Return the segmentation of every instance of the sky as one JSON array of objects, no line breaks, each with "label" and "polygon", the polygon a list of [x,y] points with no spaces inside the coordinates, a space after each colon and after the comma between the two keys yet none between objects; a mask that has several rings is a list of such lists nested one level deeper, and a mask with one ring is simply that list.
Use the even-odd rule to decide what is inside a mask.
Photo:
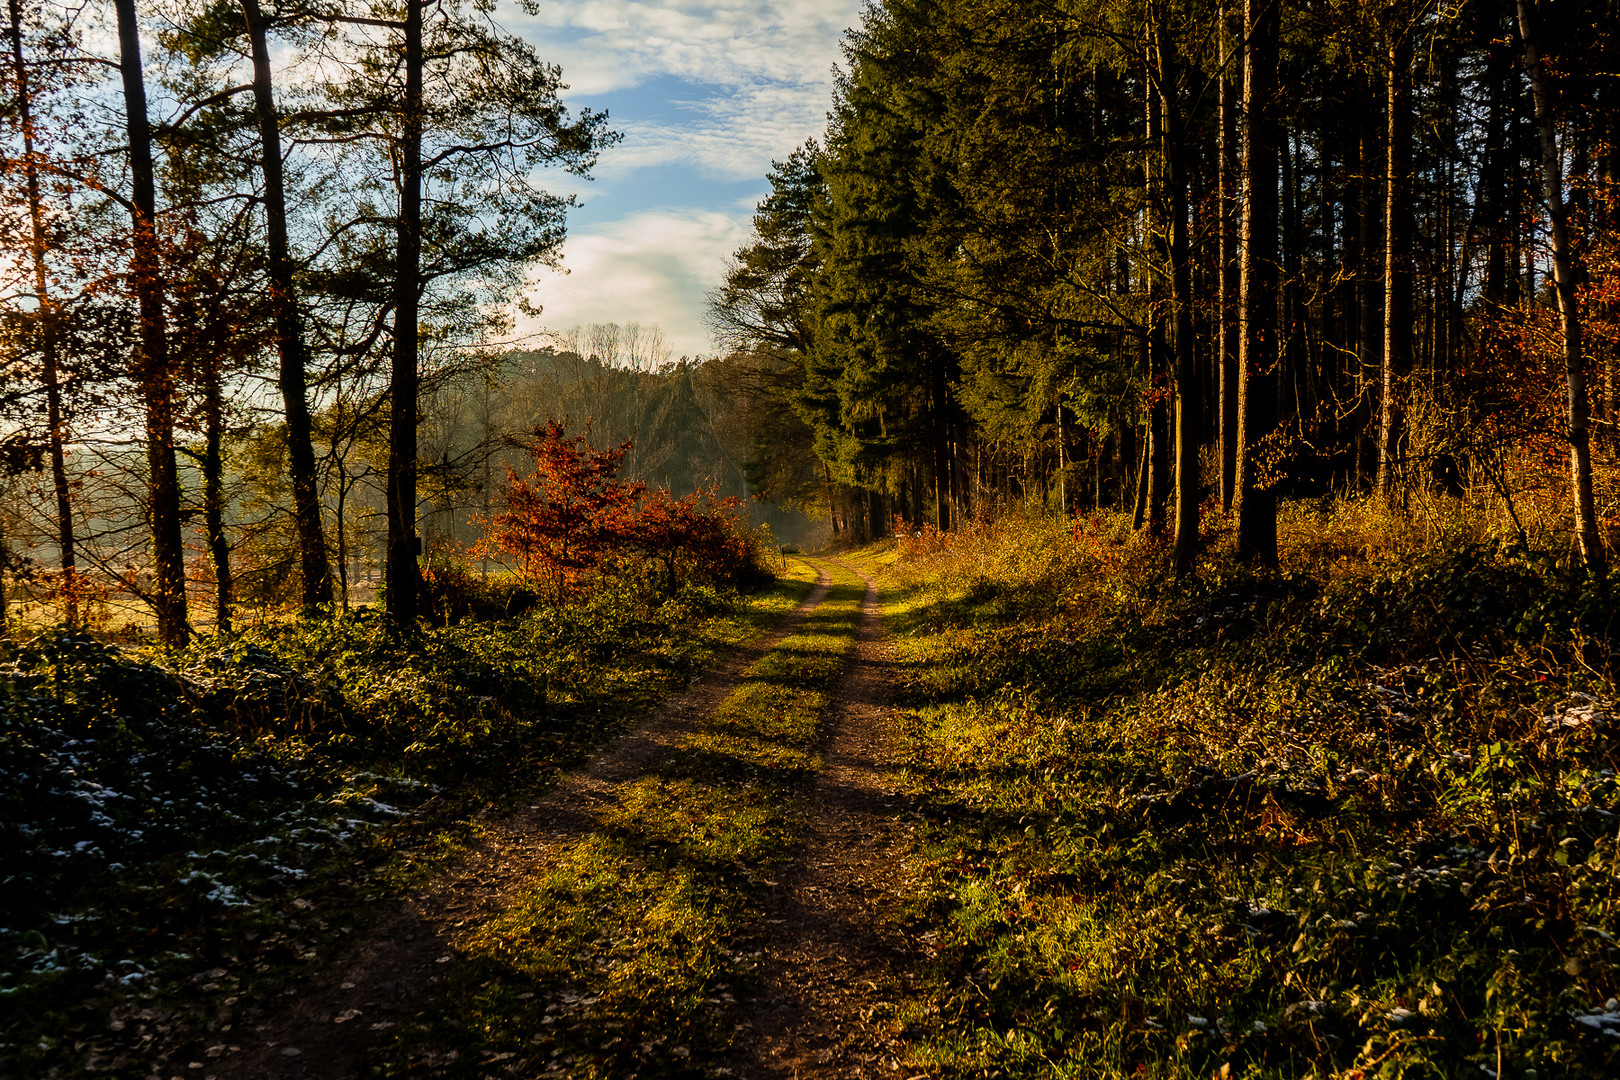
[{"label": "sky", "polygon": [[674,356],[712,355],[714,347],[704,321],[705,296],[720,280],[728,256],[748,241],[755,204],[767,193],[770,165],[824,130],[844,28],[859,22],[860,0],[543,0],[538,14],[504,22],[563,70],[568,105],[609,111],[609,124],[624,140],[602,154],[589,182],[572,181],[559,190],[576,194],[580,205],[570,213],[562,264],[567,273],[537,267],[527,297],[543,309],[539,319],[519,319],[520,334],[599,322],[656,324],[665,331]]}]

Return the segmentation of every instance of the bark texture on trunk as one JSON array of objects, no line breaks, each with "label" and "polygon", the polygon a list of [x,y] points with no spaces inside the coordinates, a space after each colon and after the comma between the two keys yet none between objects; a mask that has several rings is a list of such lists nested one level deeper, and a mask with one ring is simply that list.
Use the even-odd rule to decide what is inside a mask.
[{"label": "bark texture on trunk", "polygon": [[1276,426],[1276,370],[1278,359],[1278,234],[1277,149],[1272,117],[1277,77],[1279,21],[1277,0],[1245,0],[1245,16],[1248,43],[1244,65],[1244,142],[1243,157],[1244,199],[1240,244],[1240,421],[1236,553],[1240,559],[1266,566],[1277,564],[1276,497],[1269,477],[1260,475],[1261,442]]},{"label": "bark texture on trunk", "polygon": [[1375,493],[1380,500],[1392,498],[1403,454],[1401,443],[1405,437],[1403,397],[1413,358],[1412,308],[1413,290],[1411,177],[1412,167],[1411,47],[1411,19],[1403,3],[1392,9],[1389,33],[1384,224],[1384,327],[1380,389],[1378,453]]},{"label": "bark texture on trunk", "polygon": [[156,230],[155,178],[135,0],[115,0],[132,183],[131,198],[133,231],[131,279],[138,303],[140,350],[135,372],[144,407],[154,578],[151,594],[161,641],[172,646],[185,645],[189,632],[173,419],[175,386],[169,361],[162,281],[162,262]]},{"label": "bark texture on trunk", "polygon": [[416,626],[420,588],[416,525],[418,386],[418,310],[419,306],[422,184],[421,150],[423,125],[423,0],[407,0],[404,39],[406,86],[401,118],[402,134],[395,148],[401,185],[394,290],[394,332],[389,394],[391,415],[386,493],[388,534],[386,556],[386,608],[389,618],[400,627]]},{"label": "bark texture on trunk", "polygon": [[1571,484],[1575,537],[1584,561],[1595,573],[1605,570],[1607,559],[1596,522],[1590,449],[1589,406],[1582,342],[1582,328],[1575,295],[1575,268],[1565,214],[1562,168],[1551,98],[1527,0],[1518,0],[1518,22],[1527,73],[1531,82],[1540,147],[1541,174],[1552,240],[1555,288],[1558,300],[1565,366],[1567,430],[1570,447]]},{"label": "bark texture on trunk", "polygon": [[330,563],[324,535],[307,386],[309,356],[293,281],[294,268],[290,250],[279,121],[275,106],[267,34],[259,0],[240,0],[251,44],[255,109],[260,136],[271,299],[280,366],[278,381],[285,415],[289,478],[291,482],[302,579],[302,606],[307,614],[331,605],[334,599]]},{"label": "bark texture on trunk", "polygon": [[937,357],[931,357],[929,365],[930,420],[933,445],[934,469],[935,527],[942,532],[947,532],[954,526],[956,516],[953,512],[954,495],[952,438],[949,393],[944,366]]},{"label": "bark texture on trunk", "polygon": [[1154,31],[1159,88],[1162,182],[1170,288],[1170,327],[1174,377],[1175,511],[1173,563],[1177,578],[1192,573],[1199,543],[1199,449],[1203,418],[1203,384],[1197,368],[1192,322],[1192,291],[1187,184],[1182,125],[1177,94],[1179,58],[1166,13],[1162,8]]},{"label": "bark texture on trunk", "polygon": [[[1170,437],[1170,382],[1167,298],[1163,275],[1149,271],[1146,275],[1148,310],[1145,365],[1151,401],[1148,417],[1148,484],[1144,525],[1155,535],[1166,529],[1172,477]],[[1161,267],[1168,261],[1168,222],[1161,154],[1163,148],[1162,103],[1155,89],[1150,86],[1145,104],[1147,150],[1143,166],[1147,188],[1146,237],[1150,252]]]},{"label": "bark texture on trunk", "polygon": [[1229,513],[1234,506],[1238,456],[1239,402],[1238,326],[1234,313],[1240,289],[1234,225],[1237,166],[1237,102],[1229,69],[1234,62],[1224,7],[1219,35],[1221,73],[1218,86],[1217,233],[1217,314],[1219,386],[1219,448],[1222,509]]},{"label": "bark texture on trunk", "polygon": [[1383,169],[1375,100],[1371,86],[1363,82],[1358,85],[1358,96],[1372,116],[1361,119],[1359,195],[1357,345],[1359,365],[1357,376],[1357,401],[1355,423],[1355,468],[1358,491],[1365,490],[1368,466],[1376,477],[1376,438],[1368,439],[1373,401],[1371,391],[1381,370],[1383,288],[1381,247],[1382,241],[1383,185],[1375,182],[1375,172]]},{"label": "bark texture on trunk", "polygon": [[230,561],[231,548],[225,530],[225,498],[223,485],[224,465],[223,456],[224,406],[219,374],[217,367],[209,371],[204,398],[205,446],[202,461],[206,538],[215,581],[215,630],[228,634],[232,628],[232,581]]}]

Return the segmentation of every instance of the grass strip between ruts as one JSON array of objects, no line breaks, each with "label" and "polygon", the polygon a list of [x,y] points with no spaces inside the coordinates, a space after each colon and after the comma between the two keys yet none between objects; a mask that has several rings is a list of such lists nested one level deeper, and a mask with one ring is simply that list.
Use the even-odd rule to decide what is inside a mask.
[{"label": "grass strip between ruts", "polygon": [[461,943],[465,958],[436,1014],[404,1028],[378,1071],[381,1075],[482,1075],[492,1069],[545,1077],[708,1076],[737,1033],[736,995],[745,994],[759,956],[742,945],[761,916],[771,875],[787,861],[798,841],[802,798],[821,765],[816,747],[830,702],[853,645],[865,586],[849,571],[831,565],[832,585],[826,599],[787,637],[742,676],[735,690],[693,734],[644,776],[622,788],[594,831],[560,850],[547,870],[511,907]]}]

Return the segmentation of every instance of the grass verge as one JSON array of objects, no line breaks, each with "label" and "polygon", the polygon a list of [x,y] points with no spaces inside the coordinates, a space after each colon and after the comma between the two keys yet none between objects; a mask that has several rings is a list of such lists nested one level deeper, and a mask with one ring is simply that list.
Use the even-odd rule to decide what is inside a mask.
[{"label": "grass verge", "polygon": [[443,1003],[402,1033],[377,1074],[475,1076],[497,1069],[519,1075],[591,1078],[709,1076],[737,1034],[735,1002],[747,994],[758,957],[743,944],[756,935],[770,877],[792,856],[804,792],[821,766],[815,749],[833,692],[853,645],[865,585],[842,568],[829,567],[834,582],[825,600],[795,631],[745,673],[711,718],[646,775],[622,788],[594,831],[557,850],[546,872],[508,910],[463,942],[464,960]]},{"label": "grass verge", "polygon": [[1210,557],[1194,584],[1167,580],[1162,550],[1109,520],[1068,526],[1012,520],[969,541],[916,552],[892,572],[887,596],[909,683],[904,735],[911,781],[928,817],[928,887],[914,913],[933,956],[927,993],[906,1005],[916,1071],[942,1077],[1614,1076],[1620,1069],[1620,908],[1615,884],[1620,867],[1620,723],[1615,712],[1612,582],[1593,581],[1520,553],[1454,544],[1387,559],[1336,554],[1331,519],[1299,525],[1286,535],[1284,573],[1259,575]]}]

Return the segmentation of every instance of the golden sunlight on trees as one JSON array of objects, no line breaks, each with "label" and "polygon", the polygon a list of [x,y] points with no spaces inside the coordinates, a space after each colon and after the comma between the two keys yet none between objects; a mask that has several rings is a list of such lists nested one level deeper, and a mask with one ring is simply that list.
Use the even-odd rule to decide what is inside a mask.
[{"label": "golden sunlight on trees", "polygon": [[[848,70],[838,85],[826,134],[774,166],[754,230],[711,299],[711,323],[727,346],[792,370],[775,395],[807,428],[830,485],[872,504],[871,519],[943,526],[1007,508],[1124,510],[1151,537],[1174,525],[1173,566],[1186,575],[1214,536],[1260,565],[1275,565],[1277,507],[1290,498],[1376,498],[1396,520],[1457,500],[1471,519],[1554,548],[1570,537],[1590,571],[1601,574],[1620,523],[1613,347],[1586,327],[1615,317],[1591,268],[1611,236],[1619,122],[1613,5],[1503,0],[1476,6],[1159,3],[1125,6],[884,0],[847,37]],[[1536,404],[1507,425],[1483,422],[1501,392]],[[1541,464],[1553,444],[1566,464],[1559,477]],[[1555,333],[1509,332],[1554,318]]]},{"label": "golden sunlight on trees", "polygon": [[1214,544],[1271,567],[1279,507],[1294,499],[1376,499],[1396,521],[1472,521],[1485,537],[1556,549],[1566,537],[1593,574],[1605,572],[1620,522],[1612,259],[1617,151],[1614,33],[1594,5],[1504,0],[1464,9],[1156,1],[1135,7],[886,0],[852,30],[827,129],[774,164],[752,225],[707,304],[720,358],[675,357],[658,326],[629,319],[563,330],[544,343],[510,340],[511,309],[532,267],[557,261],[572,199],[541,186],[548,169],[586,176],[617,136],[599,112],[562,106],[562,70],[474,3],[346,2],[314,7],[250,0],[153,8],[139,0],[71,8],[17,0],[6,9],[0,233],[8,292],[0,336],[0,440],[14,496],[10,594],[79,625],[79,596],[100,597],[170,642],[293,606],[309,616],[380,601],[398,625],[414,625],[420,558],[431,547],[472,548],[529,431],[556,415],[600,445],[627,445],[621,475],[679,500],[697,490],[747,500],[752,521],[859,542],[901,527],[952,531],[1013,506],[1061,515],[1122,511],[1189,576]]}]

